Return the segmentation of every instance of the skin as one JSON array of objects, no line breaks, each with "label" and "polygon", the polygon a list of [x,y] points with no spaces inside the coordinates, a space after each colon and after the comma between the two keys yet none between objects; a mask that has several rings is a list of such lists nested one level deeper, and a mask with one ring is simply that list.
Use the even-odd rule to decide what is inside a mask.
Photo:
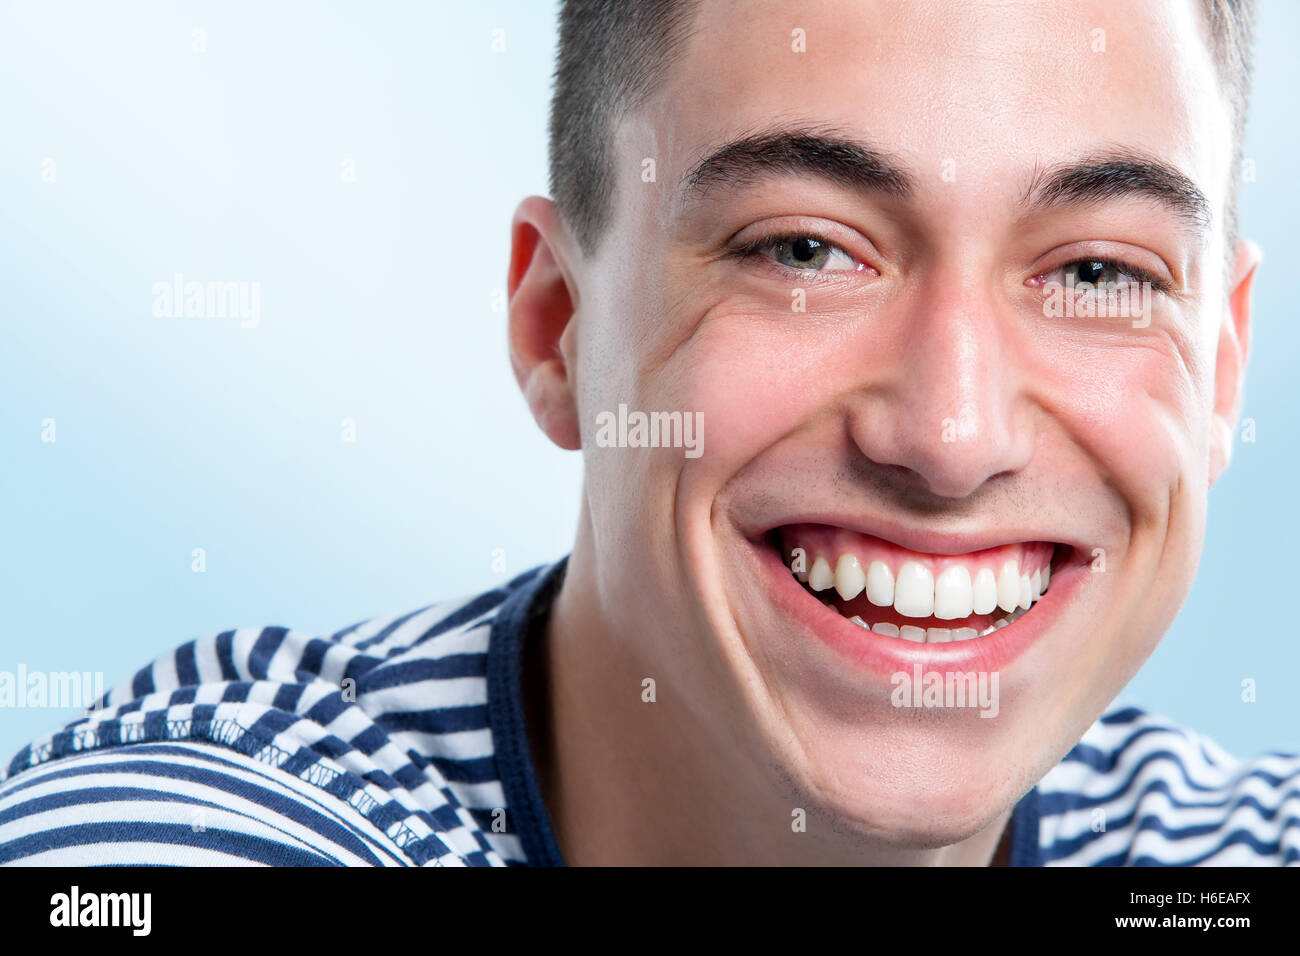
[{"label": "skin", "polygon": [[[859,3],[754,1],[741,5],[705,1],[692,37],[655,96],[616,126],[617,186],[609,228],[586,256],[545,197],[524,199],[512,222],[510,358],[536,422],[559,447],[584,450],[583,508],[568,572],[525,688],[536,767],[559,843],[568,863],[987,865],[1006,853],[1006,823],[1016,801],[1066,754],[1153,652],[1189,591],[1202,545],[1208,489],[1228,462],[1249,338],[1250,290],[1260,252],[1243,241],[1229,259],[1222,227],[1231,161],[1231,120],[1195,2]],[[1105,572],[1087,574],[1038,640],[1001,670],[1001,712],[990,721],[969,710],[902,710],[891,706],[889,681],[851,666],[776,604],[755,563],[754,534],[799,513],[865,514],[906,534],[1056,541],[1105,555]],[[778,175],[746,187],[714,186],[698,204],[683,204],[678,181],[711,149],[776,120],[831,125],[901,158],[917,180],[911,200],[883,198],[809,176]],[[1181,170],[1209,199],[1213,225],[1199,238],[1161,204],[1136,197],[1028,213],[1022,200],[1036,166],[1069,161],[1102,145],[1140,149]],[[1156,272],[1176,291],[1156,298],[1149,329],[1115,319],[1045,318],[1036,279],[1103,252]],[[872,270],[823,279],[784,273],[771,257],[741,261],[720,254],[730,240],[799,226],[836,244]],[[618,408],[704,412],[704,455],[688,459],[680,449],[597,448],[597,414]],[[792,288],[806,288],[807,312],[791,312]],[[656,182],[641,181],[642,157],[656,159]],[[806,30],[807,53],[790,50],[793,28]],[[958,441],[941,441],[944,420],[957,423]],[[642,701],[644,678],[655,679],[655,702]],[[1097,27],[1106,30],[1106,52],[1091,49]],[[807,832],[791,826],[802,808]]]}]

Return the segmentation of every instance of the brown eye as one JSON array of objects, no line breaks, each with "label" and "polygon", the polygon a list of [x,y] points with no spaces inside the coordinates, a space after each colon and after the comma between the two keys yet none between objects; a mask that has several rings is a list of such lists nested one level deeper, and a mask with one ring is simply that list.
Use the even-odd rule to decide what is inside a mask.
[{"label": "brown eye", "polygon": [[1082,260],[1066,266],[1065,271],[1067,282],[1071,284],[1085,283],[1095,286],[1115,285],[1119,284],[1120,277],[1127,274],[1112,264],[1098,260]]},{"label": "brown eye", "polygon": [[1059,285],[1071,289],[1077,289],[1079,294],[1089,294],[1093,292],[1114,292],[1127,287],[1149,286],[1153,292],[1165,294],[1171,290],[1170,283],[1146,270],[1122,261],[1098,259],[1082,259],[1069,262],[1037,277],[1037,280],[1047,285]]},{"label": "brown eye", "polygon": [[840,247],[812,236],[785,236],[776,237],[760,242],[758,246],[762,253],[768,256],[784,267],[797,271],[813,272],[834,271],[862,271],[867,267],[857,262]]},{"label": "brown eye", "polygon": [[820,269],[824,266],[830,255],[830,247],[813,238],[801,238],[794,241],[778,245],[775,250],[778,260],[792,268]]}]

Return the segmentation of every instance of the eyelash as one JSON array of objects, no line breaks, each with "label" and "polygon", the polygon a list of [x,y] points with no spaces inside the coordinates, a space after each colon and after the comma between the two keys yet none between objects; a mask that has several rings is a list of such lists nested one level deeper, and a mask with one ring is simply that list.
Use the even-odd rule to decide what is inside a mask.
[{"label": "eyelash", "polygon": [[[854,256],[837,243],[833,242],[814,232],[802,231],[794,231],[773,234],[756,238],[729,251],[728,256],[740,260],[762,257],[767,259],[772,265],[788,273],[818,276],[833,276],[846,273],[853,274],[868,270],[875,274],[873,267]],[[761,256],[763,252],[770,251],[783,244],[796,242],[800,240],[813,240],[825,246],[842,253],[855,262],[859,263],[863,268],[858,270],[795,270],[784,266],[771,257]]]},{"label": "eyelash", "polygon": [[[1146,270],[1118,259],[1102,257],[1085,257],[1067,261],[1051,270],[1051,273],[1073,266],[1089,263],[1099,263],[1116,271],[1140,283],[1149,283],[1154,292],[1163,293],[1169,292],[1171,287],[1165,280]],[[1049,272],[1043,272],[1040,276],[1046,276]]]}]

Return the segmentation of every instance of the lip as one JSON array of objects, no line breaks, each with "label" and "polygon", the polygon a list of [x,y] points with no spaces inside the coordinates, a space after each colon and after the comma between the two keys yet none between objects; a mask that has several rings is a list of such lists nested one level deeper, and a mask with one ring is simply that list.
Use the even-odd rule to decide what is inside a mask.
[{"label": "lip", "polygon": [[866,519],[861,516],[826,512],[793,514],[752,533],[745,532],[750,542],[760,546],[768,534],[784,526],[802,524],[820,524],[882,539],[907,550],[923,554],[956,556],[1021,542],[1048,541],[1069,546],[1076,552],[1084,548],[1084,542],[1056,536],[1045,537],[1028,528],[1019,529],[1001,526],[995,531],[929,531],[906,527],[880,518]]},{"label": "lip", "polygon": [[[1069,551],[1070,559],[1052,567],[1051,586],[1026,615],[1012,624],[989,635],[965,641],[935,644],[918,643],[878,634],[860,627],[812,597],[794,577],[775,549],[762,541],[748,543],[768,581],[768,592],[779,609],[856,668],[886,678],[901,671],[909,672],[919,663],[925,672],[991,672],[1005,670],[1043,635],[1061,616],[1073,599],[1088,572],[1086,564],[1077,559],[1079,549]],[[912,534],[901,546],[920,551],[926,536]],[[940,536],[949,548],[955,548],[953,535]],[[963,550],[934,550],[929,553],[960,554]],[[970,538],[977,545],[968,550],[979,550],[982,539]],[[985,547],[1006,543],[1006,538],[981,546]]]}]

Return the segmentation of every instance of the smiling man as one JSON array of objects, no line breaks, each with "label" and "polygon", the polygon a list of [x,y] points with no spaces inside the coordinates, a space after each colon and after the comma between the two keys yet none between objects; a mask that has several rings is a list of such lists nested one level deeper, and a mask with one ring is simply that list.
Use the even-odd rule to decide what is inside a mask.
[{"label": "smiling man", "polygon": [[[536,421],[555,444],[584,454],[583,508],[571,556],[491,592],[314,638],[277,628],[222,633],[145,668],[81,721],[18,754],[0,793],[0,859],[21,862],[164,862],[1102,864],[1283,863],[1300,861],[1300,829],[1279,808],[1295,797],[1300,758],[1235,761],[1202,737],[1135,710],[1104,713],[1166,633],[1191,585],[1202,545],[1208,490],[1229,462],[1246,358],[1257,250],[1234,235],[1234,187],[1248,83],[1250,5],[1232,0],[989,2],[568,1],[563,7],[551,137],[552,199],[528,197],[515,214],[509,272],[511,362]],[[123,786],[145,780],[147,808],[85,796],[93,785]]]}]

